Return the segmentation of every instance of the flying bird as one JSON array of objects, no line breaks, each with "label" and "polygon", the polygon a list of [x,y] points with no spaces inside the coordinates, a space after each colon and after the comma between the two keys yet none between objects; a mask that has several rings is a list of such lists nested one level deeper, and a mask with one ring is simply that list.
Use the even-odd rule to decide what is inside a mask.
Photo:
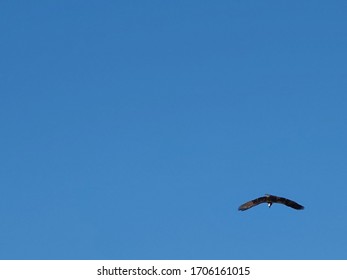
[{"label": "flying bird", "polygon": [[267,194],[266,195],[247,202],[241,205],[238,209],[238,210],[243,211],[247,210],[262,203],[267,203],[269,208],[271,207],[273,203],[278,203],[283,204],[289,207],[293,208],[297,210],[301,210],[305,207],[293,201],[286,198],[276,196]]}]

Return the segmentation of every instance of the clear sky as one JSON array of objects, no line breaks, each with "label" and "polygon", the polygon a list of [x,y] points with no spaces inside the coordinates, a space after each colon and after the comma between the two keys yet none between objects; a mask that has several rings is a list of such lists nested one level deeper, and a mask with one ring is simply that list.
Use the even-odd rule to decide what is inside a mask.
[{"label": "clear sky", "polygon": [[[347,259],[347,6],[346,1],[283,1],[279,0],[185,1],[9,1],[0,1],[0,129],[0,259]],[[305,210],[298,211],[276,204],[269,209],[264,204],[244,212],[237,211],[238,205],[267,193],[290,198],[305,206]]]}]

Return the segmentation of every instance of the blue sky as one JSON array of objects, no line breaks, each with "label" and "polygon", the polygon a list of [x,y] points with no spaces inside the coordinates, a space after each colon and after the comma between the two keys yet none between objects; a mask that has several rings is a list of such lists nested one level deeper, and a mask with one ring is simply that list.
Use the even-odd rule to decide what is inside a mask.
[{"label": "blue sky", "polygon": [[[347,3],[342,1],[178,1],[0,1],[0,34],[1,38],[0,89],[0,259],[346,259],[347,139],[347,30]],[[276,204],[270,209],[262,205],[245,212],[236,211],[239,205],[267,193],[292,198],[306,207],[304,211],[298,211]]]}]

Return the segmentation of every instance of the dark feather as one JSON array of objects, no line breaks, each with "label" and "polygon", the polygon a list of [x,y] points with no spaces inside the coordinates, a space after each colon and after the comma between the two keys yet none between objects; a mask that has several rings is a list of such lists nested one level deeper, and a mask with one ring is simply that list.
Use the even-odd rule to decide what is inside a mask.
[{"label": "dark feather", "polygon": [[305,208],[301,205],[297,203],[296,202],[289,199],[284,198],[275,196],[270,196],[273,197],[273,202],[276,203],[280,203],[292,208],[296,209],[297,210],[301,210]]},{"label": "dark feather", "polygon": [[266,197],[261,197],[257,198],[253,200],[247,202],[241,205],[238,209],[239,210],[243,211],[249,209],[262,203],[266,203],[267,201],[266,202]]}]

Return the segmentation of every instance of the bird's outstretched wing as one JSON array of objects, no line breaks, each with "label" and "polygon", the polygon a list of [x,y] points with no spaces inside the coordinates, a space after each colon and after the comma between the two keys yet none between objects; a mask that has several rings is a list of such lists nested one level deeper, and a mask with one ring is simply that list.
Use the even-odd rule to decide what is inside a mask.
[{"label": "bird's outstretched wing", "polygon": [[272,201],[275,203],[280,203],[292,208],[296,209],[297,210],[301,210],[305,207],[297,203],[296,202],[286,198],[274,196],[270,196]]},{"label": "bird's outstretched wing", "polygon": [[244,211],[253,207],[262,203],[268,202],[267,201],[267,197],[261,197],[257,198],[253,200],[247,202],[241,205],[238,209],[238,210],[243,211]]}]

